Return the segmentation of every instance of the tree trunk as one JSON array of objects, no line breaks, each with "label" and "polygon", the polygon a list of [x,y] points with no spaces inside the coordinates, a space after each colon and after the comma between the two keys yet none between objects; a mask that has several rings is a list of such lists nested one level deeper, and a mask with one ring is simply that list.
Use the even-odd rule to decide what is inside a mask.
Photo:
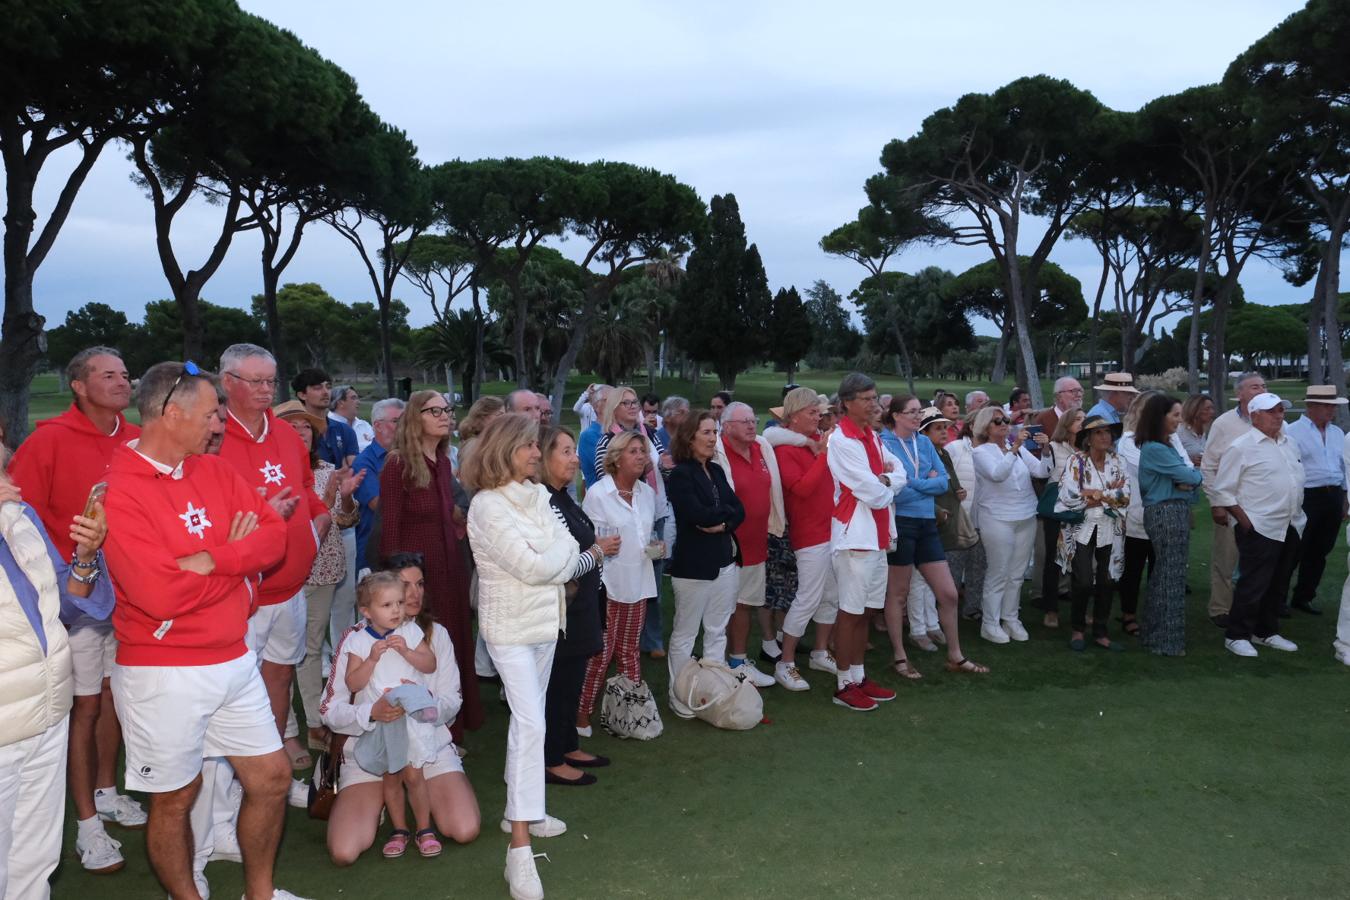
[{"label": "tree trunk", "polygon": [[32,297],[33,276],[28,259],[29,244],[35,224],[32,204],[35,181],[10,167],[10,148],[6,146],[7,209],[3,242],[4,268],[4,307],[2,335],[0,339],[0,417],[5,421],[7,445],[16,446],[27,435],[30,385],[40,368],[45,349],[43,334],[45,319],[34,311]]},{"label": "tree trunk", "polygon": [[471,285],[471,298],[475,316],[474,359],[471,377],[472,388],[466,395],[466,403],[471,404],[479,397],[484,377],[485,366],[484,351],[486,324],[480,298],[479,288],[476,277]]},{"label": "tree trunk", "polygon": [[990,380],[995,383],[1001,383],[1006,377],[1006,364],[1007,350],[1010,339],[1010,334],[1006,326],[999,338],[996,348]]},{"label": "tree trunk", "polygon": [[610,291],[606,290],[603,297],[597,296],[588,297],[582,313],[572,330],[566,347],[556,366],[553,379],[553,388],[551,400],[554,421],[559,421],[566,387],[567,378],[575,363],[585,342],[596,309],[602,300],[607,300]]},{"label": "tree trunk", "polygon": [[902,366],[902,372],[907,380],[908,390],[911,395],[918,396],[914,384],[912,360],[905,340],[897,324],[893,322],[891,326],[892,333],[901,349],[899,355]]},{"label": "tree trunk", "polygon": [[[1327,257],[1324,249],[1323,257],[1319,266],[1313,298],[1310,302],[1307,327],[1308,382],[1313,385],[1331,383],[1326,380],[1328,372],[1326,368],[1323,350],[1323,330],[1325,326],[1325,282],[1327,271]],[[1332,340],[1331,335],[1327,334],[1328,341]]]},{"label": "tree trunk", "polygon": [[[1346,381],[1340,336],[1341,330],[1339,315],[1339,285],[1340,249],[1346,225],[1343,219],[1339,228],[1332,229],[1323,260],[1324,278],[1322,278],[1324,327],[1327,337],[1327,368],[1330,381],[1336,388],[1339,396],[1346,396]],[[1350,423],[1350,413],[1343,404],[1337,407],[1336,421],[1343,427]]]},{"label": "tree trunk", "polygon": [[1218,287],[1211,309],[1211,324],[1208,337],[1208,348],[1209,358],[1207,367],[1209,382],[1209,392],[1217,410],[1224,410],[1226,406],[1226,394],[1228,378],[1228,359],[1225,346],[1225,334],[1230,300],[1236,285],[1236,273],[1228,272]]},{"label": "tree trunk", "polygon": [[[377,299],[379,308],[381,357],[385,373],[387,396],[391,397],[396,396],[392,351],[391,326],[391,298],[394,280],[386,273],[382,289]],[[386,256],[391,249],[386,245]]]},{"label": "tree trunk", "polygon": [[[1209,266],[1212,249],[1212,231],[1214,215],[1211,204],[1206,202],[1201,233],[1201,245],[1196,264],[1196,280],[1193,288],[1190,333],[1188,339],[1188,389],[1191,394],[1199,394],[1200,376],[1199,362],[1200,340],[1200,318],[1204,300],[1205,276]],[[1214,400],[1216,411],[1223,412],[1218,400]],[[1211,396],[1213,397],[1213,385],[1211,385]]]},{"label": "tree trunk", "polygon": [[264,239],[263,292],[265,307],[266,329],[270,348],[276,363],[276,394],[279,401],[285,399],[290,377],[277,304],[277,283],[281,274],[266,261],[266,239]]},{"label": "tree trunk", "polygon": [[1123,316],[1121,322],[1122,326],[1121,335],[1121,369],[1134,375],[1135,371],[1135,361],[1138,350],[1139,336],[1132,320],[1127,321]]},{"label": "tree trunk", "polygon": [[518,277],[507,279],[507,284],[515,302],[515,317],[512,330],[512,349],[516,364],[516,389],[528,388],[530,384],[530,371],[532,367],[526,353],[526,321],[528,314],[528,304],[520,289]]},{"label": "tree trunk", "polygon": [[656,351],[651,342],[644,342],[643,348],[644,354],[644,363],[647,373],[647,380],[648,392],[656,392]]}]

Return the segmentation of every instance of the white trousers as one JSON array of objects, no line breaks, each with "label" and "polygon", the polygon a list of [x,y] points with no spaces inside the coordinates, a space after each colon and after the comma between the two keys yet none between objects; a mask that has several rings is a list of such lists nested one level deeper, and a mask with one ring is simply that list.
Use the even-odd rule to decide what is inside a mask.
[{"label": "white trousers", "polygon": [[983,623],[992,625],[1001,621],[1019,621],[1020,591],[1032,553],[1037,524],[1035,517],[1010,523],[983,516],[980,522],[980,534],[986,548],[987,564],[982,609]]},{"label": "white trousers", "polygon": [[691,661],[694,643],[701,625],[703,631],[702,644],[702,658],[711,662],[726,663],[726,629],[735,606],[739,585],[739,570],[733,563],[720,570],[718,576],[712,580],[703,580],[671,577],[676,607],[671,637],[667,649],[670,688],[673,692],[678,673]]},{"label": "white trousers", "polygon": [[17,742],[0,747],[0,896],[5,900],[44,900],[50,896],[49,878],[60,860],[66,793],[66,767],[69,721],[68,715],[41,733]]},{"label": "white trousers", "polygon": [[838,606],[838,592],[831,557],[829,541],[796,550],[795,555],[798,578],[797,592],[784,618],[783,632],[799,639],[804,634],[808,622],[814,621],[818,624],[832,624],[837,620]]},{"label": "white trousers", "polygon": [[544,745],[546,730],[545,699],[557,641],[544,643],[519,645],[486,644],[506,694],[510,715],[504,776],[507,787],[505,818],[509,821],[539,821],[545,818],[545,758]]},{"label": "white trousers", "polygon": [[1350,578],[1347,578],[1342,594],[1333,649],[1336,654],[1350,654]]},{"label": "white trousers", "polygon": [[907,596],[907,613],[911,634],[917,636],[936,631],[941,632],[941,627],[937,613],[935,595],[916,564],[913,568]]}]

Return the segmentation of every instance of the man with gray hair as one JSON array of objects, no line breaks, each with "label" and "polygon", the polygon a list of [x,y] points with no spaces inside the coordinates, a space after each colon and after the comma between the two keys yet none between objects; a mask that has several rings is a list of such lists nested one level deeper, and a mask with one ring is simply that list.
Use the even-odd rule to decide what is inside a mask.
[{"label": "man with gray hair", "polygon": [[590,386],[587,391],[588,403],[594,413],[594,419],[587,426],[583,420],[583,427],[577,439],[577,452],[580,459],[584,461],[580,468],[585,484],[588,488],[594,485],[598,479],[594,465],[586,463],[595,459],[596,451],[602,436],[602,428],[600,422],[609,398],[614,388],[605,384]]},{"label": "man with gray hair", "polygon": [[755,413],[749,405],[735,400],[725,408],[722,418],[722,434],[717,442],[715,459],[744,508],[745,517],[733,534],[740,551],[738,592],[735,609],[728,627],[729,664],[733,671],[745,671],[751,683],[760,688],[776,685],[773,676],[759,670],[746,654],[750,624],[750,611],[755,608],[761,625],[761,637],[766,642],[774,642],[775,630],[770,612],[766,608],[766,573],[769,534],[783,536],[785,525],[781,480],[774,451],[765,438],[759,435]]},{"label": "man with gray hair", "polygon": [[990,399],[987,393],[981,390],[974,390],[966,393],[965,402],[967,416],[974,413],[988,404]]},{"label": "man with gray hair", "polygon": [[540,403],[538,395],[530,389],[518,389],[510,392],[505,399],[505,408],[507,413],[521,413],[537,420],[539,415],[539,407]]},{"label": "man with gray hair", "polygon": [[[1205,489],[1212,494],[1215,480],[1224,455],[1237,439],[1253,429],[1247,404],[1257,396],[1266,392],[1266,384],[1262,375],[1255,371],[1241,374],[1236,383],[1237,407],[1218,416],[1211,426],[1201,464]],[[1238,552],[1231,515],[1222,506],[1211,505],[1211,514],[1214,524],[1210,569],[1210,591],[1208,613],[1213,623],[1220,628],[1227,628],[1233,596],[1234,573],[1238,564]]]},{"label": "man with gray hair", "polygon": [[[364,470],[366,474],[354,495],[360,510],[360,518],[356,527],[358,579],[365,572],[379,567],[368,559],[371,537],[375,537],[373,545],[378,553],[379,540],[375,533],[379,520],[379,482],[389,449],[393,447],[398,424],[406,408],[405,402],[397,398],[388,398],[374,403],[371,412],[374,441],[356,457],[352,468],[353,476]],[[341,634],[340,630],[331,636],[335,643]],[[349,626],[353,622],[345,621],[338,628]]]},{"label": "man with gray hair", "polygon": [[347,383],[333,387],[331,394],[329,419],[342,422],[352,429],[357,438],[357,453],[366,448],[374,439],[373,431],[369,422],[359,418],[360,395],[353,386]]},{"label": "man with gray hair", "polygon": [[535,394],[540,426],[542,427],[551,424],[552,420],[552,408],[551,401],[548,396],[542,393],[536,392]]},{"label": "man with gray hair", "polygon": [[672,446],[671,439],[672,434],[689,414],[690,404],[687,399],[677,395],[671,395],[666,398],[661,407],[661,422],[657,430],[657,436],[667,448]]}]

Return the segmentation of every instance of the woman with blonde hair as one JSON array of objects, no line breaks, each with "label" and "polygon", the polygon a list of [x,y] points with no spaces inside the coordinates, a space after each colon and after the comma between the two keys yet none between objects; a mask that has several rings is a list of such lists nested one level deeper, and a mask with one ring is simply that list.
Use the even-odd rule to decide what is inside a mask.
[{"label": "woman with blonde hair", "polygon": [[652,554],[648,552],[656,519],[656,495],[641,477],[648,463],[648,442],[637,432],[626,431],[612,437],[605,457],[605,477],[586,492],[582,508],[601,535],[617,535],[621,541],[616,552],[605,560],[602,576],[607,596],[604,643],[601,652],[590,658],[576,716],[577,729],[590,729],[590,716],[611,660],[616,660],[620,672],[634,682],[642,682],[639,642],[649,599],[658,594]]},{"label": "woman with blonde hair", "polygon": [[380,476],[380,506],[382,517],[380,553],[384,559],[402,551],[422,554],[427,608],[447,630],[453,642],[464,696],[463,705],[452,730],[456,743],[462,742],[464,729],[475,730],[484,722],[473,661],[474,647],[469,599],[468,571],[462,555],[459,534],[453,518],[456,484],[447,452],[450,440],[450,408],[440,393],[428,390],[413,392],[395,431],[395,438]]},{"label": "woman with blonde hair", "polygon": [[[974,447],[972,455],[978,486],[975,507],[975,523],[986,546],[987,568],[984,588],[981,636],[994,643],[1028,640],[1028,635],[1020,620],[1020,588],[1033,551],[1037,499],[1030,480],[1034,477],[1046,478],[1049,473],[1049,460],[1035,456],[1025,447],[1029,432],[1023,427],[1009,440],[1012,417],[1000,407],[985,407],[975,416],[972,436]],[[1050,438],[1042,432],[1034,435],[1034,442],[1043,446]]]},{"label": "woman with blonde hair", "polygon": [[464,466],[463,476],[476,492],[468,516],[469,538],[479,570],[479,627],[499,676],[511,711],[505,769],[507,792],[503,829],[511,834],[505,873],[513,898],[543,898],[543,891],[531,850],[530,835],[545,837],[564,833],[566,824],[545,814],[546,694],[558,637],[566,615],[564,584],[573,576],[581,549],[566,526],[555,516],[547,488],[538,482],[541,459],[538,417],[508,412],[488,425]]}]

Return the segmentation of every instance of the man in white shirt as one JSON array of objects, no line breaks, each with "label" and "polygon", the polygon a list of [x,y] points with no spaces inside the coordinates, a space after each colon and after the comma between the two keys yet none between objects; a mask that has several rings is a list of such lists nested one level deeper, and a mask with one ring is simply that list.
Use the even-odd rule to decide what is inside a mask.
[{"label": "man in white shirt", "polygon": [[1211,505],[1224,508],[1234,520],[1240,577],[1237,581],[1225,634],[1225,647],[1239,657],[1257,657],[1254,644],[1284,651],[1296,651],[1298,646],[1278,634],[1279,613],[1287,594],[1306,520],[1303,507],[1304,468],[1295,445],[1283,431],[1284,413],[1289,404],[1273,393],[1261,393],[1247,403],[1252,429],[1235,440],[1223,458],[1210,490]]},{"label": "man in white shirt", "polygon": [[[1265,380],[1258,372],[1246,372],[1238,378],[1236,386],[1238,406],[1218,416],[1211,426],[1201,464],[1206,489],[1211,488],[1223,457],[1234,440],[1252,429],[1248,415],[1248,402],[1256,396],[1266,392]],[[1233,577],[1237,564],[1237,549],[1228,513],[1211,499],[1211,514],[1215,526],[1212,540],[1210,592],[1208,614],[1217,627],[1226,628],[1233,595]]]},{"label": "man in white shirt", "polygon": [[1297,447],[1305,470],[1303,509],[1308,522],[1300,550],[1298,578],[1290,602],[1291,607],[1313,615],[1320,615],[1321,611],[1314,602],[1328,556],[1334,546],[1347,512],[1346,471],[1343,459],[1345,433],[1332,422],[1338,407],[1347,404],[1347,399],[1336,396],[1336,388],[1331,385],[1314,385],[1307,388],[1305,414],[1284,430]]},{"label": "man in white shirt", "polygon": [[593,424],[598,422],[600,413],[595,404],[599,392],[604,386],[592,382],[581,394],[572,408],[579,416],[579,433],[586,430]]},{"label": "man in white shirt", "polygon": [[863,665],[868,622],[874,611],[884,608],[887,577],[886,552],[896,545],[897,531],[892,509],[895,495],[906,486],[907,476],[899,461],[883,447],[877,433],[881,412],[874,380],[855,372],[844,377],[838,393],[842,415],[827,444],[827,461],[835,483],[835,504],[831,527],[831,554],[839,595],[839,613],[834,633],[838,688],[833,702],[854,711],[870,711],[896,694],[866,678]]}]

